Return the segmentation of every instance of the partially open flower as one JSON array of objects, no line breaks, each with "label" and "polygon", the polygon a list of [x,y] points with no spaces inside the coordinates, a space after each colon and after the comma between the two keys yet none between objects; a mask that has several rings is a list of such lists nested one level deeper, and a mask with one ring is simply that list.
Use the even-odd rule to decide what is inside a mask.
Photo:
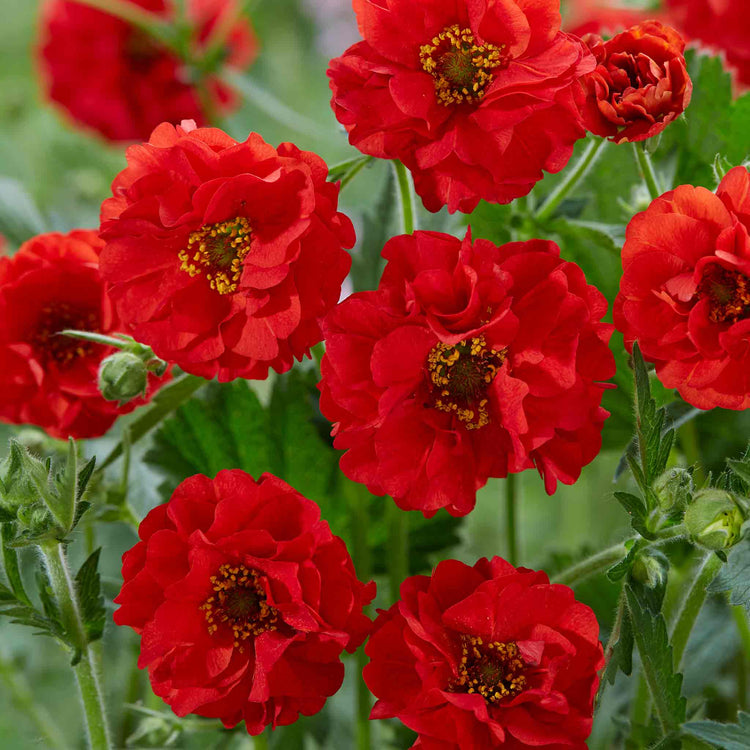
[{"label": "partially open flower", "polygon": [[683,54],[685,43],[675,30],[655,21],[648,21],[637,25],[605,42],[597,35],[588,35],[584,39],[596,58],[597,68],[582,79],[588,95],[584,111],[586,128],[595,134],[609,138],[616,143],[640,141],[657,135],[688,106],[692,92],[692,84],[687,71]]},{"label": "partially open flower", "polygon": [[693,540],[698,544],[710,550],[722,550],[732,547],[740,540],[742,526],[746,519],[743,511],[732,494],[726,491],[710,488],[696,493],[685,514],[685,524]]}]

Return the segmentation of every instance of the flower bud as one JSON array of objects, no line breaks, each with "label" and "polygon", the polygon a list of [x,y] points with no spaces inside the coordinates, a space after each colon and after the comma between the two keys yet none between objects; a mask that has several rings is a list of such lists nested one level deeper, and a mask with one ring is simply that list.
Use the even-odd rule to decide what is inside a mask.
[{"label": "flower bud", "polygon": [[684,520],[689,533],[694,542],[710,550],[720,550],[729,548],[738,542],[742,534],[742,526],[745,520],[743,513],[732,494],[724,490],[712,489],[698,491],[687,509]]},{"label": "flower bud", "polygon": [[146,366],[141,358],[129,352],[122,351],[110,355],[101,362],[99,370],[99,389],[104,399],[124,403],[145,394],[148,380],[148,372]]},{"label": "flower bud", "polygon": [[682,468],[673,468],[665,471],[657,478],[653,485],[653,489],[655,493],[660,507],[665,512],[684,510],[690,500],[694,489],[694,482],[690,472]]},{"label": "flower bud", "polygon": [[631,574],[634,579],[648,588],[655,589],[665,585],[668,573],[669,565],[665,556],[659,552],[651,553],[643,552],[638,555],[633,563],[631,570]]}]

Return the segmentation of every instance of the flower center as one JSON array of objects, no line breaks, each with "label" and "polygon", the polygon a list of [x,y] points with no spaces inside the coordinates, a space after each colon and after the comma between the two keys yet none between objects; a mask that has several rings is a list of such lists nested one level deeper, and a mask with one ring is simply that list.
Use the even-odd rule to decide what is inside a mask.
[{"label": "flower center", "polygon": [[485,643],[480,637],[461,635],[462,654],[457,677],[449,686],[448,691],[455,692],[479,693],[488,703],[493,704],[505,698],[511,698],[520,693],[526,686],[526,678],[524,674],[526,665],[515,642],[493,642]]},{"label": "flower center", "polygon": [[750,315],[750,278],[738,271],[726,269],[718,264],[711,264],[706,271],[696,291],[699,297],[708,297],[710,304],[709,318],[713,323],[736,322]]},{"label": "flower center", "polygon": [[200,229],[191,233],[188,240],[188,247],[177,254],[182,263],[179,269],[186,272],[192,277],[204,273],[212,288],[221,295],[235,293],[242,274],[243,261],[251,249],[251,227],[246,217],[237,217],[224,222],[206,225]]},{"label": "flower center", "polygon": [[481,45],[476,44],[471,29],[462,29],[455,23],[445,29],[432,39],[430,43],[421,46],[419,56],[424,71],[431,74],[435,81],[435,88],[438,101],[445,106],[467,102],[475,102],[482,99],[493,80],[495,69],[507,66],[509,57],[503,53],[507,45],[496,46],[488,43]]},{"label": "flower center", "polygon": [[66,302],[54,302],[42,309],[34,331],[30,337],[30,342],[40,357],[45,360],[53,360],[60,366],[66,366],[76,359],[93,354],[96,344],[60,335],[61,330],[71,329],[97,332],[100,324],[98,313],[92,311],[86,312],[73,308]]},{"label": "flower center", "polygon": [[199,608],[204,611],[209,633],[213,635],[222,624],[231,629],[234,639],[234,646],[243,649],[241,645],[247,638],[277,629],[279,617],[277,610],[267,603],[265,591],[259,579],[260,575],[257,571],[248,569],[243,565],[234,566],[229,564],[224,564],[219,569],[218,573],[210,579],[214,592]]},{"label": "flower center", "polygon": [[506,358],[506,352],[488,349],[484,336],[478,336],[461,342],[454,346],[438,343],[429,353],[427,363],[433,407],[440,411],[456,414],[458,418],[469,430],[481,428],[489,423],[486,392]]}]

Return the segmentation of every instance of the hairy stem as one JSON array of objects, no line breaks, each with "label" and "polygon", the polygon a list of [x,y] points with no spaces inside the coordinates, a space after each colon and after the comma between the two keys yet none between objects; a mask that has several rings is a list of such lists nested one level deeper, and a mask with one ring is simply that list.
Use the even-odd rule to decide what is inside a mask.
[{"label": "hairy stem", "polygon": [[737,676],[738,690],[737,697],[739,710],[745,710],[747,706],[747,696],[748,684],[747,675],[750,658],[750,624],[748,621],[748,616],[744,606],[733,606],[732,612],[740,638],[741,646],[737,667]]},{"label": "hairy stem", "polygon": [[566,174],[564,178],[550,194],[538,210],[536,214],[537,221],[541,223],[549,219],[565,198],[584,177],[600,155],[607,141],[603,138],[593,137],[576,164]]},{"label": "hairy stem", "polygon": [[102,690],[99,680],[96,653],[89,642],[80,612],[80,608],[74,582],[69,569],[63,545],[56,542],[43,544],[40,548],[47,567],[51,587],[60,611],[61,620],[67,634],[82,656],[74,668],[79,687],[84,710],[89,743],[92,750],[110,750],[111,746]]},{"label": "hairy stem", "polygon": [[662,192],[652,161],[645,147],[645,142],[641,142],[633,143],[632,145],[639,171],[647,186],[652,200],[658,198]]},{"label": "hairy stem", "polygon": [[697,426],[694,420],[690,420],[681,426],[678,433],[679,443],[685,455],[688,465],[693,467],[693,477],[696,487],[700,487],[705,483],[706,475],[701,463],[699,443]]},{"label": "hairy stem", "polygon": [[397,189],[401,209],[402,229],[403,234],[412,234],[416,228],[416,206],[413,185],[411,178],[405,166],[399,160],[394,160],[392,164],[395,172]]}]

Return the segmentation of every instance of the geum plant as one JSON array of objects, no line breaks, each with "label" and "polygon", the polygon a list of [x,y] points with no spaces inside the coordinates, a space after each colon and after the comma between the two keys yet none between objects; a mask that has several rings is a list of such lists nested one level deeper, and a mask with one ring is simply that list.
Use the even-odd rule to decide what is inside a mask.
[{"label": "geum plant", "polygon": [[[218,126],[244,94],[293,128],[307,121],[237,72],[259,53],[244,3],[53,0],[45,4],[39,53],[45,91],[79,125],[128,146],[95,230],[29,231],[18,216],[0,222],[16,252],[0,257],[0,420],[15,427],[0,472],[0,519],[5,582],[0,583],[0,614],[62,644],[76,677],[88,744],[96,750],[122,746],[415,748],[433,750],[540,747],[748,748],[747,678],[750,661],[750,457],[745,412],[750,402],[750,173],[746,165],[749,99],[733,97],[721,60],[685,52],[685,40],[663,14],[608,38],[563,32],[556,0],[353,0],[361,40],[329,63],[333,111],[358,153],[335,166],[289,142],[273,147],[256,132],[238,141]],[[610,452],[619,456],[614,494],[631,526],[627,538],[603,550],[571,551],[560,538],[543,571],[529,568],[523,548],[554,499],[518,474],[535,468],[550,496]],[[25,682],[18,665],[2,657],[1,672],[47,747],[67,747],[68,740]],[[689,666],[708,640],[709,660],[721,662],[709,628],[731,633],[736,681],[716,669],[708,696],[688,686]],[[504,535],[492,537],[492,554],[480,557],[469,542],[468,514],[498,515],[490,491],[499,478],[505,489]],[[118,563],[106,535],[124,524],[129,535],[119,578],[99,575]],[[338,202],[369,175],[371,201],[348,217]],[[124,644],[126,688],[107,686],[118,645]],[[85,41],[94,27],[107,54],[94,63]],[[159,502],[139,502],[138,494],[157,480]]]}]

